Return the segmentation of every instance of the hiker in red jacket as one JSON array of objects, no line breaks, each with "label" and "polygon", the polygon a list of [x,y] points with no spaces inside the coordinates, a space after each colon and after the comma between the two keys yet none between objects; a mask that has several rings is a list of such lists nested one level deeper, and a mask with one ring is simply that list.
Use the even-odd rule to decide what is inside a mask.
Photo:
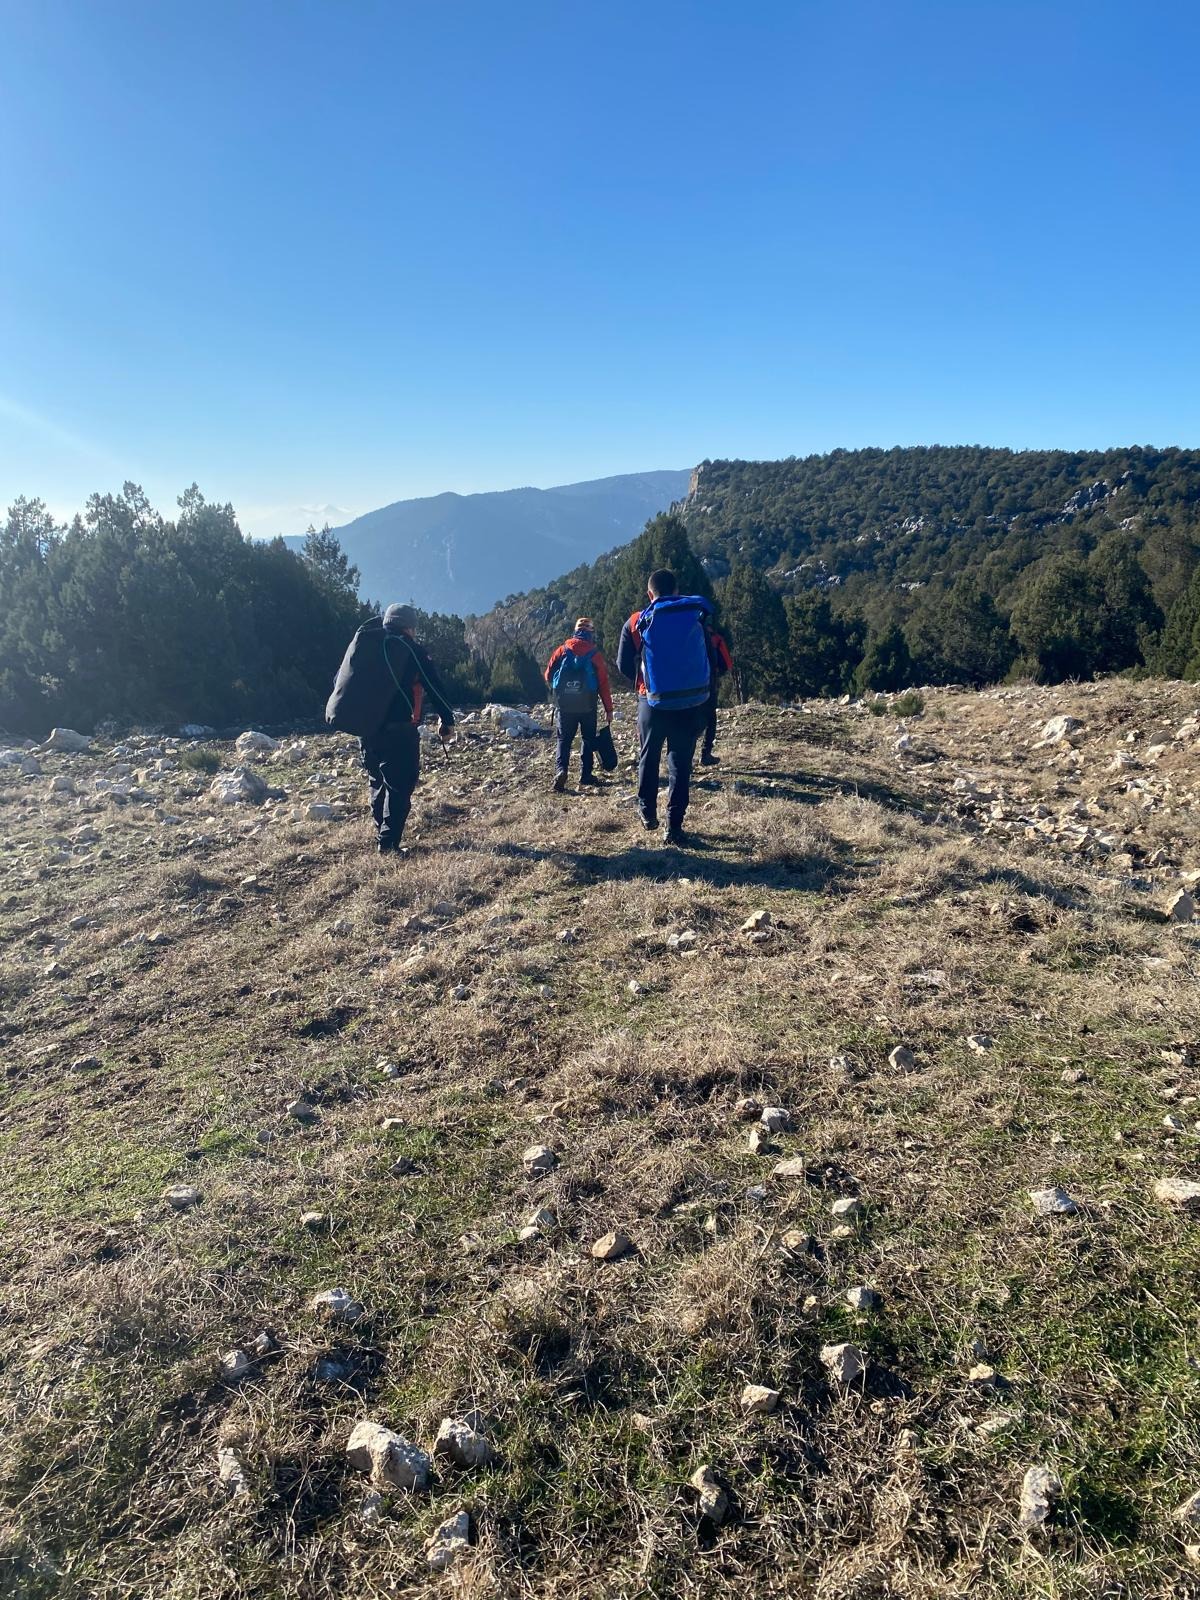
[{"label": "hiker in red jacket", "polygon": [[717,714],[720,678],[732,670],[733,663],[731,653],[726,639],[714,629],[709,630],[709,655],[712,674],[710,695],[706,709],[706,723],[700,760],[702,766],[717,764],[720,759],[712,752],[717,731]]},{"label": "hiker in red jacket", "polygon": [[606,662],[596,643],[596,630],[592,619],[587,616],[578,618],[572,636],[555,650],[546,667],[544,676],[554,699],[557,742],[554,792],[561,793],[565,790],[571,749],[577,730],[582,736],[580,786],[599,786],[593,771],[597,730],[597,698],[603,702],[608,723],[612,722],[613,702]]}]

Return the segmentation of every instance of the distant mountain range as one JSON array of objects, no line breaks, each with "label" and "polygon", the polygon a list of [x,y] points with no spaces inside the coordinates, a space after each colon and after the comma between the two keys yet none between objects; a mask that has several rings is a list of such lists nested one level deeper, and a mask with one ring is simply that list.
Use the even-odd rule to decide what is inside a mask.
[{"label": "distant mountain range", "polygon": [[[361,569],[360,595],[384,603],[409,601],[426,610],[467,614],[484,612],[503,598],[543,583],[636,536],[647,520],[687,494],[690,472],[664,470],[625,475],[544,489],[524,488],[467,495],[453,493],[397,502],[360,516],[336,530],[345,553]],[[292,537],[286,542],[298,548],[303,538]]]}]

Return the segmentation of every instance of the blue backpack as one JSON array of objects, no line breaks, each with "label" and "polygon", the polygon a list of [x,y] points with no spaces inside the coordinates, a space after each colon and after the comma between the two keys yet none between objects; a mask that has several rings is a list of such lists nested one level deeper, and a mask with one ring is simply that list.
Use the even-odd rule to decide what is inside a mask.
[{"label": "blue backpack", "polygon": [[599,684],[594,662],[595,646],[578,656],[571,648],[565,651],[554,672],[552,686],[556,703],[561,710],[568,713],[587,713],[595,710]]},{"label": "blue backpack", "polygon": [[711,604],[702,596],[670,596],[656,600],[638,617],[637,628],[642,640],[642,676],[649,706],[676,709],[696,707],[708,701],[711,690],[711,669],[705,620],[712,612]]}]

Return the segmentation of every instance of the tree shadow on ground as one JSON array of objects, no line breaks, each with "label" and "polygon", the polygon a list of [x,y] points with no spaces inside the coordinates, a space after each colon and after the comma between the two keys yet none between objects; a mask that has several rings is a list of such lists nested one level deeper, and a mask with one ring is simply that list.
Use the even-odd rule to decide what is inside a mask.
[{"label": "tree shadow on ground", "polygon": [[[906,791],[873,779],[840,777],[811,772],[785,771],[768,768],[728,768],[724,775],[738,784],[737,793],[759,799],[781,798],[807,805],[819,804],[835,796],[855,796],[889,808],[924,814],[929,809],[926,800],[916,792]],[[693,780],[693,790],[712,792],[721,788],[721,783],[706,779]]]},{"label": "tree shadow on ground", "polygon": [[717,851],[744,850],[748,855],[753,847],[723,835],[696,836],[693,843],[685,847],[669,846],[649,840],[614,853],[504,843],[490,847],[492,853],[503,858],[554,863],[579,885],[617,879],[665,882],[681,876],[701,877],[716,886],[792,888],[814,893],[834,886],[853,869],[852,851],[835,847],[831,854],[799,853],[785,862],[731,861]]}]

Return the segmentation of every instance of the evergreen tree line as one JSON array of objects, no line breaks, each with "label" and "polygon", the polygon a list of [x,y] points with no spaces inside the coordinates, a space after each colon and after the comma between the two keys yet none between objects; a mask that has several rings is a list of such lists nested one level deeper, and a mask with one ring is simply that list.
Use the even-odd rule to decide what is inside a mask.
[{"label": "evergreen tree line", "polygon": [[1057,681],[1142,669],[1165,676],[1200,678],[1200,564],[1165,618],[1131,540],[1119,531],[1104,537],[1087,556],[1060,552],[1030,566],[1006,610],[972,572],[893,596],[863,612],[836,590],[824,588],[783,595],[765,572],[739,560],[715,583],[690,547],[688,531],[680,516],[668,512],[653,520],[638,540],[592,568],[580,569],[568,594],[542,596],[538,611],[516,618],[508,611],[487,620],[493,632],[515,627],[540,650],[581,610],[597,619],[605,645],[612,650],[624,621],[645,603],[645,576],[657,566],[669,566],[679,573],[682,589],[710,597],[736,660],[730,691],[738,698],[780,699],[899,690],[910,686],[957,683],[980,686],[1015,677]]},{"label": "evergreen tree line", "polygon": [[[375,609],[358,599],[358,576],[330,529],[309,530],[302,552],[242,535],[230,505],[209,504],[194,485],[180,499],[175,520],[165,520],[136,485],[126,484],[119,495],[95,495],[69,526],[58,525],[40,500],[17,500],[0,526],[0,731],[41,738],[56,723],[90,731],[100,724],[170,726],[186,721],[226,727],[306,721],[319,716],[344,650],[355,628]],[[422,614],[420,628],[455,695],[479,696],[481,665],[471,663],[462,618]]]},{"label": "evergreen tree line", "polygon": [[[964,449],[853,452],[779,463],[705,463],[685,504],[652,520],[632,543],[480,618],[420,615],[420,631],[458,704],[543,700],[542,662],[582,613],[594,617],[611,660],[623,622],[645,603],[645,579],[658,566],[676,570],[683,590],[709,595],[735,652],[732,692],[741,697],[788,698],[951,682],[979,685],[1019,676],[1051,681],[1132,670],[1200,680],[1200,452],[1137,450],[1091,454],[998,452]],[[209,504],[194,485],[180,498],[175,519],[163,518],[136,485],[94,497],[69,526],[58,526],[39,500],[18,500],[0,527],[0,730],[38,736],[52,726],[286,723],[318,716],[349,635],[375,608],[358,597],[358,576],[330,529],[310,530],[300,552],[242,535],[230,506]]]},{"label": "evergreen tree line", "polygon": [[698,470],[691,495],[632,544],[498,609],[474,628],[507,633],[542,651],[577,610],[597,616],[610,649],[623,617],[642,602],[644,576],[661,553],[690,575],[686,585],[714,596],[735,651],[734,692],[744,697],[799,697],[952,682],[979,685],[1016,677],[1058,681],[1131,670],[1200,679],[1200,451],[1135,449],[1106,452],[1024,452],[939,448],[848,452],[774,463],[707,462]]}]

